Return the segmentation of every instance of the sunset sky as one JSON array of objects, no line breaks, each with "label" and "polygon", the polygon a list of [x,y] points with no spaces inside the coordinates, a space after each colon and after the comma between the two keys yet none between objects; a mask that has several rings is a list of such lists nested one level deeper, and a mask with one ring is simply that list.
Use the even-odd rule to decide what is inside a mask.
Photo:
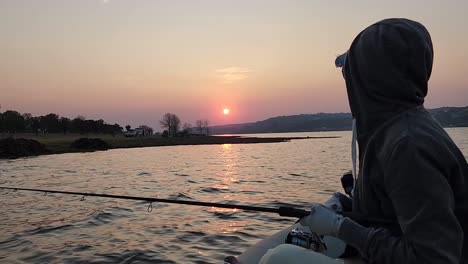
[{"label": "sunset sky", "polygon": [[[183,122],[193,123],[198,119],[209,119],[211,125],[251,122],[281,115],[324,112],[350,112],[341,71],[334,67],[335,56],[347,50],[355,36],[370,24],[388,17],[404,17],[416,20],[425,25],[431,33],[435,51],[434,67],[425,107],[456,106],[468,106],[468,1],[356,1],[192,0],[181,1],[175,0],[0,0],[0,103],[2,112],[9,109],[40,115],[52,112],[71,118],[81,115],[123,125],[149,125],[159,130],[158,122],[165,112],[177,114]],[[230,115],[223,115],[223,108],[230,108]]]}]

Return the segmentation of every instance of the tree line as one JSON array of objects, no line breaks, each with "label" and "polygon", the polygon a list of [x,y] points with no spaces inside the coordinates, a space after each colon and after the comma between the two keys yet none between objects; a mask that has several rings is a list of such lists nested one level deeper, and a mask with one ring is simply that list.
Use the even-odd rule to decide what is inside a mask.
[{"label": "tree line", "polygon": [[163,131],[162,136],[166,137],[170,136],[174,137],[175,136],[182,136],[197,135],[204,136],[209,135],[209,120],[205,119],[196,120],[194,128],[190,123],[184,123],[181,127],[181,122],[180,118],[176,115],[171,113],[165,113],[160,123],[161,127],[167,129]]},{"label": "tree line", "polygon": [[[123,128],[118,124],[108,124],[102,119],[97,120],[87,119],[83,116],[79,116],[73,119],[62,117],[54,113],[52,113],[42,116],[33,116],[29,113],[22,113],[12,110],[8,110],[4,112],[0,112],[0,133],[61,133],[65,134],[69,133],[90,134],[88,133],[99,134],[119,134],[123,132]],[[196,120],[194,127],[189,123],[181,124],[181,120],[177,115],[170,113],[165,113],[160,121],[161,128],[167,129],[162,132],[162,136],[168,137],[198,135],[209,135],[209,121],[205,119]],[[128,132],[131,128],[130,125],[125,126]],[[153,130],[146,126],[140,126],[140,128],[146,128]]]},{"label": "tree line", "polygon": [[44,116],[33,116],[29,113],[22,114],[16,111],[8,110],[2,113],[0,111],[0,133],[33,133],[37,134],[42,133],[61,133],[65,134],[70,133],[88,134],[86,133],[109,134],[115,134],[122,133],[122,127],[118,124],[108,124],[101,119],[97,120],[86,119],[82,116],[79,116],[73,119],[65,118],[53,113],[48,114]]}]

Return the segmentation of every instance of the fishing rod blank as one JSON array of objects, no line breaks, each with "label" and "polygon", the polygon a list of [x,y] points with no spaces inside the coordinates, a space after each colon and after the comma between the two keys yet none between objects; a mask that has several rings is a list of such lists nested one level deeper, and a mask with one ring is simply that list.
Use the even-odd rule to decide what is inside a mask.
[{"label": "fishing rod blank", "polygon": [[85,196],[110,198],[119,199],[142,201],[151,202],[149,203],[156,202],[189,205],[211,207],[234,209],[239,209],[249,211],[275,213],[279,214],[280,216],[301,218],[311,213],[302,209],[298,209],[293,207],[283,206],[277,208],[254,206],[246,205],[230,204],[207,202],[184,200],[178,200],[157,198],[145,197],[131,196],[117,195],[107,194],[91,193],[81,192],[61,191],[41,189],[22,188],[8,187],[4,187],[0,186],[0,189],[11,190],[29,191],[36,192],[53,193]]},{"label": "fishing rod blank", "polygon": [[[198,206],[223,208],[234,209],[239,209],[248,211],[272,213],[276,213],[281,216],[288,217],[301,218],[310,214],[310,211],[309,211],[288,206],[281,206],[276,208],[246,205],[207,202],[184,200],[178,200],[158,198],[133,196],[107,194],[91,193],[81,192],[63,191],[40,189],[9,187],[0,186],[0,189],[9,190],[15,190],[36,192],[53,193],[73,195],[79,195],[84,197],[88,196],[95,197],[103,197],[108,198],[129,200],[144,201],[152,203],[154,202],[189,205]],[[362,224],[377,223],[384,225],[392,225],[397,223],[395,220],[364,217],[351,212],[337,212],[346,217],[348,217]],[[151,203],[148,209],[152,208]]]}]

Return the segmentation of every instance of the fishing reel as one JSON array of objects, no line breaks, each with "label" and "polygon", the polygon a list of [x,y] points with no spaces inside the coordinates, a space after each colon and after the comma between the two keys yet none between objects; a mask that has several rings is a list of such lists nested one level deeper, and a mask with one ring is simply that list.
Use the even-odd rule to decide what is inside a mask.
[{"label": "fishing reel", "polygon": [[327,250],[326,244],[325,243],[322,237],[316,233],[312,232],[308,232],[302,231],[297,228],[295,228],[289,232],[287,237],[286,238],[285,243],[290,244],[296,245],[307,249],[310,249],[316,252],[321,252]]}]

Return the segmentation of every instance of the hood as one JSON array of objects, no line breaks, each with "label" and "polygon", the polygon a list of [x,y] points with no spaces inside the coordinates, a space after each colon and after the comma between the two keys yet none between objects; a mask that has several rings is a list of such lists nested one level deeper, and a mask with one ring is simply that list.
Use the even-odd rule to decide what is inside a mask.
[{"label": "hood", "polygon": [[356,118],[358,140],[368,135],[385,121],[406,110],[422,105],[427,92],[428,84],[432,69],[433,57],[433,50],[431,38],[425,27],[417,22],[406,19],[385,19],[370,26],[361,32],[354,40],[347,54],[343,70],[346,83],[349,102],[353,117]]}]

